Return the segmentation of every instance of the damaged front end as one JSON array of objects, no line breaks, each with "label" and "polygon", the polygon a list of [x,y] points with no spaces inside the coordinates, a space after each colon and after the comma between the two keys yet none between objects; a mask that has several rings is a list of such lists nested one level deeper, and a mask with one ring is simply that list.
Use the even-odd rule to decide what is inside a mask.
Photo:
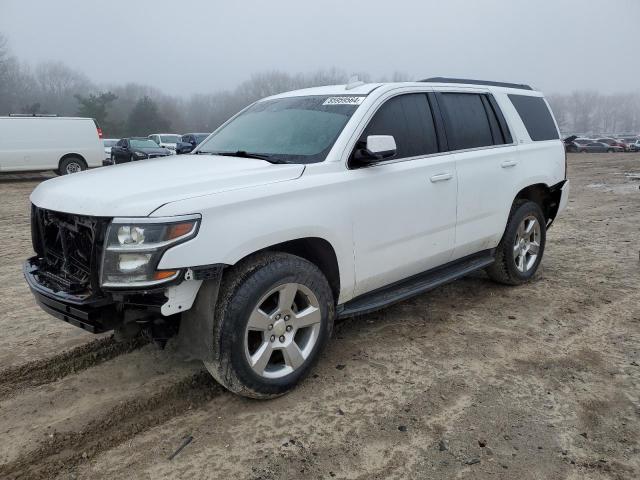
[{"label": "damaged front end", "polygon": [[[55,317],[92,333],[101,333],[114,329],[122,337],[131,337],[143,330],[156,340],[163,341],[177,332],[181,313],[191,307],[202,281],[199,277],[207,272],[196,269],[177,270],[165,281],[140,282],[140,274],[129,283],[117,284],[120,279],[117,272],[104,280],[105,259],[115,261],[129,253],[117,241],[119,231],[113,228],[122,228],[116,219],[68,214],[39,208],[34,205],[32,209],[31,221],[33,249],[37,254],[24,263],[24,274],[27,282],[41,308]],[[164,250],[155,248],[153,264],[144,267],[154,271]],[[151,247],[141,246],[136,252],[152,251],[154,243],[150,243]],[[109,243],[112,238],[116,238],[116,244]],[[167,223],[169,228],[177,223]]]}]

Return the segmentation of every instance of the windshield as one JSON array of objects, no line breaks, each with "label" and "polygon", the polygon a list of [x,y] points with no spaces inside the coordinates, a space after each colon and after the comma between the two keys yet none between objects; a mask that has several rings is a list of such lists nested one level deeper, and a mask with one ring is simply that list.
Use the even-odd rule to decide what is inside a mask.
[{"label": "windshield", "polygon": [[158,144],[153,141],[149,139],[131,139],[130,142],[131,147],[136,148],[158,148]]},{"label": "windshield", "polygon": [[198,134],[200,135],[195,135],[195,139],[198,144],[208,137],[209,134]]},{"label": "windshield", "polygon": [[111,147],[115,145],[118,141],[119,140],[114,140],[106,139],[108,140],[103,140],[103,143],[105,147]]},{"label": "windshield", "polygon": [[364,97],[360,96],[308,96],[304,97],[291,97],[257,102],[244,111],[211,137],[198,148],[198,153],[222,153],[245,152],[267,156],[277,160],[294,163],[311,163],[323,161],[332,146],[345,125]]},{"label": "windshield", "polygon": [[181,137],[178,135],[161,135],[160,138],[161,143],[175,143],[179,142]]}]

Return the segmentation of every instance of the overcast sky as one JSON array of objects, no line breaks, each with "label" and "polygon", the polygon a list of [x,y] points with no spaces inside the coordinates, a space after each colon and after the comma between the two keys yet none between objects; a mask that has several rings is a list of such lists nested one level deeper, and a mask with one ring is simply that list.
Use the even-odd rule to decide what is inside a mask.
[{"label": "overcast sky", "polygon": [[365,71],[379,77],[399,70],[416,79],[432,76],[453,76],[529,83],[551,94],[591,88],[606,92],[640,90],[640,0],[451,0],[443,1],[373,0],[269,0],[203,1],[127,0],[0,0],[0,31],[8,37],[13,53],[30,64],[57,59],[85,73],[96,83],[138,82],[153,85],[171,94],[186,95],[232,88],[255,72],[277,70],[294,73],[334,67],[350,72]]}]

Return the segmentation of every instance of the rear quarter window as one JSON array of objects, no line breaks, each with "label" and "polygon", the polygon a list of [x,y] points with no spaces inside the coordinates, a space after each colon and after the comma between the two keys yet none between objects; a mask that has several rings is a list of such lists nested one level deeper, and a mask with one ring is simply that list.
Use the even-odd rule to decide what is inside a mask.
[{"label": "rear quarter window", "polygon": [[559,133],[556,127],[552,116],[546,103],[542,97],[509,94],[508,96],[523,122],[532,140],[537,141],[554,140],[559,139]]}]

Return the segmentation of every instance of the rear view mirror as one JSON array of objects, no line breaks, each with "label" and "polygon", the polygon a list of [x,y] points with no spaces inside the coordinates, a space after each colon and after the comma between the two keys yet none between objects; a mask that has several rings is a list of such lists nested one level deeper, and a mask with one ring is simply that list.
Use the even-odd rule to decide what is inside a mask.
[{"label": "rear view mirror", "polygon": [[359,148],[354,153],[354,159],[366,163],[371,163],[382,160],[391,158],[395,156],[397,151],[396,143],[394,137],[391,135],[371,135],[367,136],[365,148]]}]

